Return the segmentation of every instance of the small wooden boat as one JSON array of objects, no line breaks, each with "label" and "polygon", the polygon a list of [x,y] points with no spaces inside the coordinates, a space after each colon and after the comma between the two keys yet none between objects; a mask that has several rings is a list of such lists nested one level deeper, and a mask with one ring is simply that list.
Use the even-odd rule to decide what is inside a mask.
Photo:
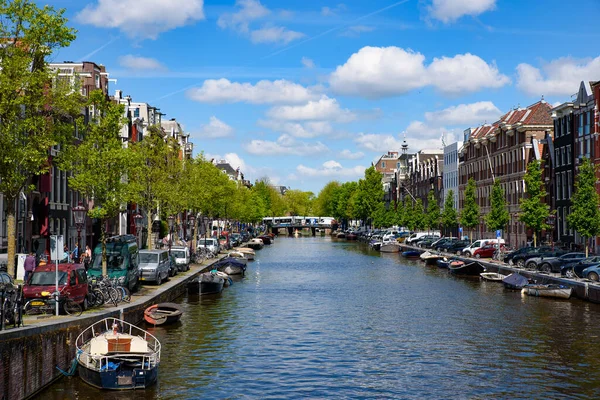
[{"label": "small wooden boat", "polygon": [[395,242],[387,242],[389,243],[385,243],[380,246],[379,251],[385,253],[399,253],[401,249],[399,243]]},{"label": "small wooden boat", "polygon": [[255,256],[255,251],[252,249],[248,247],[243,247],[245,248],[238,248],[235,250],[241,253],[242,253],[247,260],[254,260]]},{"label": "small wooden boat", "polygon": [[467,263],[461,262],[461,264],[457,264],[451,263],[448,268],[449,272],[456,275],[467,276],[478,276],[486,270],[480,263],[476,262]]},{"label": "small wooden boat", "polygon": [[564,299],[570,299],[572,292],[572,288],[563,285],[553,284],[527,284],[522,288],[521,293],[526,294],[530,296],[543,297],[548,297]]},{"label": "small wooden boat", "polygon": [[246,268],[246,260],[237,258],[229,257],[225,257],[212,265],[212,267],[218,271],[224,272],[229,275],[244,275]]},{"label": "small wooden boat", "polygon": [[528,278],[524,277],[524,276],[517,273],[512,273],[504,278],[502,281],[505,287],[505,288],[513,290],[521,290],[524,286],[528,284],[529,282]]},{"label": "small wooden boat", "polygon": [[217,294],[222,292],[225,283],[225,279],[221,276],[220,276],[216,270],[211,271],[202,273],[188,283],[188,291],[195,294],[205,295],[212,294]]},{"label": "small wooden boat", "polygon": [[247,243],[247,247],[248,247],[254,250],[259,250],[263,248],[264,246],[262,239],[258,238],[253,238]]},{"label": "small wooden boat", "polygon": [[420,255],[420,259],[426,263],[427,264],[431,264],[435,265],[439,259],[443,258],[443,256],[431,253],[432,252],[426,251]]},{"label": "small wooden boat", "polygon": [[170,324],[179,321],[183,312],[181,308],[178,304],[172,303],[159,303],[151,306],[147,308],[144,312],[144,320],[148,323],[152,325],[161,325]]},{"label": "small wooden boat", "polygon": [[492,272],[484,272],[480,274],[481,278],[487,281],[502,282],[502,280],[507,276],[498,273]]},{"label": "small wooden boat", "polygon": [[84,382],[97,388],[118,390],[133,389],[144,389],[156,383],[160,361],[161,345],[157,338],[148,332],[124,321],[114,318],[105,318],[91,325],[80,333],[76,340],[76,357],[79,375]]},{"label": "small wooden boat", "polygon": [[271,245],[273,241],[272,237],[268,235],[262,235],[257,238],[262,240],[264,245]]},{"label": "small wooden boat", "polygon": [[402,252],[402,256],[406,258],[419,258],[421,253],[419,251],[415,250],[410,250]]}]

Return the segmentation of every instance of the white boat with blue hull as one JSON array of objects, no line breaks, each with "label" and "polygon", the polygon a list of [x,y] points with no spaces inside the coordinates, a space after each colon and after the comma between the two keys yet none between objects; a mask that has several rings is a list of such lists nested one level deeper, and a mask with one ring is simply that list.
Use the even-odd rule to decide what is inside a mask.
[{"label": "white boat with blue hull", "polygon": [[136,326],[115,318],[107,318],[93,324],[87,328],[76,339],[78,370],[79,374],[83,381],[90,385],[102,389],[124,390],[131,389],[144,389],[156,383],[158,376],[158,369],[160,362],[161,345],[157,338],[146,331]]}]

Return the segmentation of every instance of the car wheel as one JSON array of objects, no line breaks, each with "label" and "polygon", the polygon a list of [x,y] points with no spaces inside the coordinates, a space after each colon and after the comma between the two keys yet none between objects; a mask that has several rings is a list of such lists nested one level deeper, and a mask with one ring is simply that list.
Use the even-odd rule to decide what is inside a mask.
[{"label": "car wheel", "polygon": [[544,272],[549,273],[551,272],[551,268],[549,264],[543,264],[540,268],[541,271]]},{"label": "car wheel", "polygon": [[461,251],[459,250],[460,251],[456,251],[456,255],[459,256],[461,255]]},{"label": "car wheel", "polygon": [[590,272],[588,275],[588,279],[593,280],[591,281],[598,282],[600,279],[598,273],[594,272]]},{"label": "car wheel", "polygon": [[[527,268],[530,269],[535,269],[537,265],[536,264],[535,262],[531,262],[527,263]],[[541,270],[543,270],[542,268]]]},{"label": "car wheel", "polygon": [[525,265],[525,261],[523,259],[519,259],[516,264],[518,267],[523,268]]},{"label": "car wheel", "polygon": [[576,278],[576,276],[573,268],[569,268],[565,273],[565,276],[568,278]]},{"label": "car wheel", "polygon": [[162,283],[162,276],[161,278],[160,274],[157,275],[156,283],[157,285],[161,285]]},{"label": "car wheel", "polygon": [[477,253],[476,255],[475,253],[475,258],[478,259],[482,258],[481,257],[479,253]]}]

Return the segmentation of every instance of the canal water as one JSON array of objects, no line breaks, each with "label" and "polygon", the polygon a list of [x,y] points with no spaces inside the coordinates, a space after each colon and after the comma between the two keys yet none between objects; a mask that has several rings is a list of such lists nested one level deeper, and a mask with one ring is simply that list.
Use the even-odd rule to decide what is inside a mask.
[{"label": "canal water", "polygon": [[158,385],[145,391],[127,392],[101,392],[85,385],[77,378],[64,378],[37,397],[45,399],[247,399],[349,398],[440,399],[514,399],[518,398],[557,399],[600,398],[600,306],[578,300],[554,300],[522,296],[519,292],[506,291],[500,284],[450,276],[445,270],[402,259],[399,254],[380,254],[359,243],[320,237],[280,238],[257,253],[257,260],[250,263],[245,277],[216,297],[189,296],[179,299],[185,311],[181,324],[166,328],[148,328],[163,343]]}]

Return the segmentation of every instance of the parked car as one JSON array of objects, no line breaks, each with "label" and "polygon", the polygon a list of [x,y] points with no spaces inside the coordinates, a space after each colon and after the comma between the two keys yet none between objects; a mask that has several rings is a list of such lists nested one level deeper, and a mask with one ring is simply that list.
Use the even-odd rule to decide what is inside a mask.
[{"label": "parked car", "polygon": [[540,266],[542,261],[543,260],[557,258],[567,253],[566,251],[558,249],[550,249],[546,250],[541,250],[536,253],[529,253],[524,256],[519,257],[518,260],[523,259],[525,267],[529,269],[534,269],[538,268],[538,262]]},{"label": "parked car", "polygon": [[480,239],[482,240],[477,240],[473,242],[463,249],[462,248],[462,252],[465,256],[470,257],[474,255],[475,250],[476,250],[486,245],[489,241],[485,239]]},{"label": "parked car", "polygon": [[168,279],[171,265],[171,259],[170,261],[168,250],[142,250],[139,252],[140,262],[140,269],[141,273],[140,280],[144,282],[154,282],[159,286],[164,280]]},{"label": "parked car", "polygon": [[491,258],[494,254],[498,248],[498,244],[490,243],[489,243],[479,248],[475,250],[474,249],[472,256],[479,259],[480,258]]},{"label": "parked car", "polygon": [[440,234],[437,232],[417,232],[413,233],[405,239],[405,243],[407,244],[411,244],[417,240],[425,236],[435,236],[440,237]]},{"label": "parked car", "polygon": [[570,278],[582,277],[583,270],[589,267],[596,265],[600,265],[600,256],[592,256],[585,259],[581,260],[577,262],[570,262],[562,265],[560,271],[562,276]]},{"label": "parked car", "polygon": [[218,254],[220,250],[220,246],[217,239],[215,238],[201,238],[198,242],[197,249],[205,248],[214,253],[214,254]]},{"label": "parked car", "polygon": [[444,247],[454,242],[459,241],[459,239],[454,237],[449,237],[445,238],[442,238],[432,243],[431,248],[436,249],[434,250],[442,251]]},{"label": "parked car", "polygon": [[218,238],[219,244],[221,249],[227,250],[231,250],[232,246],[230,241],[228,232],[225,231],[224,230]]},{"label": "parked car", "polygon": [[463,250],[465,246],[469,245],[468,241],[459,240],[457,241],[450,241],[445,243],[441,245],[440,246],[442,250],[440,251],[444,251],[449,253],[453,253],[458,255],[462,254],[462,250]]},{"label": "parked car", "polygon": [[[61,295],[73,300],[82,305],[83,310],[87,308],[88,282],[88,278],[83,264],[67,263],[58,263],[58,289]],[[38,266],[33,272],[27,284],[23,285],[23,294],[25,299],[41,298],[45,297],[42,292],[54,293],[56,290],[56,271],[57,267],[55,263]]]},{"label": "parked car", "polygon": [[173,246],[171,249],[171,253],[175,259],[175,263],[179,271],[186,271],[190,269],[189,265],[190,263],[190,252],[188,246]]},{"label": "parked car", "polygon": [[418,247],[426,248],[430,248],[432,243],[438,240],[437,236],[433,238],[425,238],[413,243],[415,245]]},{"label": "parked car", "polygon": [[4,271],[0,271],[0,285],[5,286],[5,285],[10,287],[11,285],[14,286],[14,281],[12,277],[6,272]]},{"label": "parked car", "polygon": [[[547,246],[543,246],[539,247],[524,247],[507,254],[504,257],[504,262],[510,265],[518,265],[524,268],[525,264],[525,257],[529,254],[534,254],[528,258],[535,257],[538,253],[551,250],[551,247]],[[517,263],[520,262],[520,264]]]},{"label": "parked car", "polygon": [[[119,284],[127,287],[130,291],[135,292],[139,285],[139,278],[140,274],[139,265],[138,247],[136,237],[132,235],[121,235],[108,238],[106,244],[107,266],[107,271],[109,278],[116,278]],[[92,257],[87,273],[90,278],[95,277],[100,277],[102,274],[102,244],[98,244],[94,249]]]},{"label": "parked car", "polygon": [[230,236],[230,241],[232,246],[235,247],[239,246],[241,243],[241,234],[239,233],[232,233]]},{"label": "parked car", "polygon": [[564,254],[564,251],[559,251],[563,253],[563,254],[559,256],[551,256],[552,252],[545,253],[541,256],[532,258],[527,261],[527,267],[531,269],[537,268],[539,270],[545,272],[561,272],[561,266],[570,261],[573,262],[577,262],[582,260],[586,258],[585,253],[577,252]]},{"label": "parked car", "polygon": [[587,268],[582,271],[582,278],[586,278],[596,282],[600,281],[600,264],[596,264],[598,265],[594,265]]}]

